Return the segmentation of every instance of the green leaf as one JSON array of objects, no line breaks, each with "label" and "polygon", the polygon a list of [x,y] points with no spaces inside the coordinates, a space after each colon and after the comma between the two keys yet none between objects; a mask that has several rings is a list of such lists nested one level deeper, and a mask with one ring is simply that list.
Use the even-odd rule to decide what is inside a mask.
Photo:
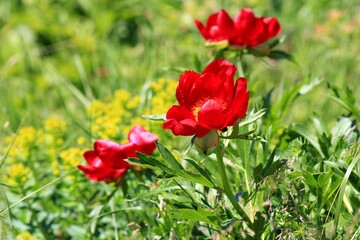
[{"label": "green leaf", "polygon": [[[147,193],[139,195],[133,198],[128,200],[129,201],[135,201],[141,199],[142,199],[155,195],[157,196],[158,195],[161,193],[174,190],[177,190],[182,189],[178,186],[171,186],[169,187],[161,188],[157,188],[154,190],[150,191]],[[183,188],[187,188],[187,186],[182,186]]]},{"label": "green leaf", "polygon": [[286,160],[278,160],[274,162],[273,163],[268,169],[264,169],[263,174],[263,176],[264,178],[270,176],[279,170],[286,162]]},{"label": "green leaf", "polygon": [[167,148],[159,142],[156,142],[156,145],[160,153],[164,160],[168,163],[170,168],[176,173],[177,173],[184,170],[184,169],[181,165],[175,158]]},{"label": "green leaf", "polygon": [[349,111],[352,112],[355,117],[359,120],[360,120],[360,109],[356,101],[352,91],[348,88],[346,90],[345,96],[341,96],[338,89],[330,84],[331,83],[327,83],[328,87],[328,88],[332,90],[335,96],[330,96],[330,98]]},{"label": "green leaf", "polygon": [[[332,167],[333,170],[335,174],[341,178],[343,178],[348,168],[348,166],[344,167],[340,166],[336,163],[333,162],[325,161],[326,164]],[[353,172],[350,173],[349,179],[348,179],[351,185],[359,192],[360,192],[360,178],[358,174],[353,171]]]},{"label": "green leaf", "polygon": [[202,154],[200,155],[204,158],[202,160],[204,165],[207,169],[211,175],[212,178],[214,182],[217,186],[221,186],[222,185],[220,173],[219,169],[219,165],[218,165],[217,161],[216,161],[208,156],[204,154]]},{"label": "green leaf", "polygon": [[202,175],[186,171],[182,171],[178,173],[177,176],[180,176],[185,179],[192,182],[198,183],[205,186],[212,188],[214,187],[214,184]]},{"label": "green leaf", "polygon": [[266,114],[266,109],[262,109],[260,110],[255,113],[250,113],[249,116],[247,116],[245,120],[240,122],[238,126],[239,126],[240,129],[242,127],[248,125],[256,121]]},{"label": "green leaf", "polygon": [[251,230],[255,232],[255,236],[252,238],[255,240],[261,239],[261,237],[263,234],[264,233],[266,220],[262,213],[258,211],[255,216],[254,223],[253,221]]},{"label": "green leaf", "polygon": [[200,222],[204,222],[214,226],[219,227],[220,225],[220,221],[218,217],[212,212],[206,210],[202,208],[200,208],[196,210],[190,209],[178,209],[171,211],[172,216],[177,218],[191,220]]},{"label": "green leaf", "polygon": [[263,177],[267,171],[268,171],[274,160],[276,151],[276,147],[272,152],[267,162],[265,167],[264,168],[262,172]]},{"label": "green leaf", "polygon": [[166,119],[166,114],[155,114],[151,115],[142,115],[142,117],[150,120],[159,121],[165,121]]},{"label": "green leaf", "polygon": [[323,79],[319,78],[321,77],[316,77],[308,84],[306,84],[301,87],[299,91],[299,94],[303,95],[311,91],[312,90],[321,83],[323,82]]},{"label": "green leaf", "polygon": [[303,173],[304,181],[309,187],[314,188],[318,188],[318,183],[317,181],[312,174],[305,172],[301,172]]},{"label": "green leaf", "polygon": [[139,165],[139,163],[143,166],[149,168],[156,170],[156,169],[160,169],[167,173],[171,174],[175,174],[175,172],[164,164],[158,160],[152,157],[142,153],[138,152],[137,155],[138,155],[138,159],[134,158],[128,158],[128,160],[127,161],[135,165]]},{"label": "green leaf", "polygon": [[196,169],[199,173],[213,185],[214,185],[214,184],[211,177],[210,173],[205,169],[204,169],[201,167],[194,161],[190,159],[184,159],[188,162]]},{"label": "green leaf", "polygon": [[195,70],[198,72],[202,72],[202,65],[200,60],[197,54],[194,54],[194,62]]},{"label": "green leaf", "polygon": [[260,183],[263,178],[262,174],[263,170],[263,164],[261,163],[259,163],[258,166],[256,166],[253,170],[253,175],[255,183]]},{"label": "green leaf", "polygon": [[292,127],[293,130],[308,140],[311,144],[318,152],[321,156],[323,159],[325,156],[320,146],[317,136],[304,125],[302,124],[294,124]]},{"label": "green leaf", "polygon": [[291,61],[293,61],[293,56],[283,51],[279,50],[272,50],[269,54],[268,56],[269,58],[278,60],[283,59]]},{"label": "green leaf", "polygon": [[337,199],[336,206],[335,210],[334,233],[336,233],[339,221],[341,214],[341,209],[343,202],[343,200],[345,193],[346,186],[351,174],[352,173],[355,166],[358,162],[360,159],[360,154],[355,155],[357,156],[352,157],[352,160],[349,166],[346,171],[343,179],[342,180],[340,187],[340,191]]}]

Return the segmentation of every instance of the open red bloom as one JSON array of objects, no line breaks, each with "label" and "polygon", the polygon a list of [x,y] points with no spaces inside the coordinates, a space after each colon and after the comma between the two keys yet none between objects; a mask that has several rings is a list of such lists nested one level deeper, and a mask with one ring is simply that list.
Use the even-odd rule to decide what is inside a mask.
[{"label": "open red bloom", "polygon": [[152,154],[156,147],[155,140],[156,142],[159,138],[155,135],[145,130],[142,126],[138,125],[135,125],[129,133],[128,137],[129,141],[133,146],[133,152],[128,152],[128,156],[135,157],[136,157],[135,151],[136,152],[140,152],[148,155]]},{"label": "open red bloom", "polygon": [[137,125],[133,127],[129,134],[129,142],[120,145],[111,141],[105,140],[97,140],[94,144],[94,150],[86,151],[83,156],[89,165],[88,166],[80,165],[77,167],[84,172],[88,178],[94,181],[118,182],[126,172],[130,164],[124,160],[130,157],[137,157],[136,152],[141,152],[145,154],[150,154],[156,149],[155,141],[158,139],[157,136],[147,131],[142,127]]},{"label": "open red bloom", "polygon": [[246,113],[248,107],[249,93],[247,90],[247,80],[244,78],[238,78],[234,86],[234,76],[237,69],[233,64],[225,60],[220,59],[216,59],[206,67],[204,71],[200,74],[192,71],[186,71],[180,76],[179,83],[176,91],[176,95],[179,105],[172,106],[168,111],[166,115],[166,120],[163,125],[163,129],[171,129],[174,135],[190,136],[196,134],[200,138],[204,136],[211,130],[221,130],[228,126],[233,126],[237,120],[243,118]]},{"label": "open red bloom", "polygon": [[195,23],[200,32],[207,42],[217,42],[226,40],[231,45],[253,47],[263,43],[279,34],[281,31],[281,27],[276,18],[264,17],[256,17],[251,9],[247,8],[244,8],[236,15],[234,20],[232,20],[227,12],[223,9],[216,13],[210,15],[205,26],[199,21],[195,19]]}]

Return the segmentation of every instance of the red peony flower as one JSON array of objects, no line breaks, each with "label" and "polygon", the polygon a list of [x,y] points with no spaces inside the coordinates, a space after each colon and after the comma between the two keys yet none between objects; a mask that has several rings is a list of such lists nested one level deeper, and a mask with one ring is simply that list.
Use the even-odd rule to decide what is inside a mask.
[{"label": "red peony flower", "polygon": [[94,181],[116,182],[121,179],[126,172],[130,164],[123,160],[127,158],[126,152],[122,146],[111,141],[103,140],[97,140],[94,144],[94,150],[90,151],[86,151],[83,155],[89,166],[79,165],[78,168],[84,172],[88,178]]},{"label": "red peony flower", "polygon": [[159,138],[155,135],[145,130],[142,126],[138,125],[135,125],[129,133],[128,137],[129,141],[133,146],[134,151],[132,152],[128,152],[128,156],[135,157],[136,157],[135,151],[136,152],[140,152],[148,155],[152,154],[156,147],[155,140],[156,142]]},{"label": "red peony flower", "polygon": [[84,152],[84,158],[90,166],[79,165],[78,168],[84,172],[88,178],[94,181],[118,182],[126,172],[130,165],[130,164],[124,160],[130,157],[137,157],[136,152],[141,152],[145,154],[152,154],[156,147],[155,142],[158,138],[157,136],[147,131],[142,127],[137,125],[133,127],[129,134],[129,142],[120,145],[111,141],[105,140],[97,140],[94,144],[94,150]]},{"label": "red peony flower", "polygon": [[211,130],[222,130],[228,126],[232,126],[245,115],[248,107],[249,93],[247,90],[247,83],[245,78],[238,78],[234,87],[234,76],[237,69],[233,64],[225,60],[220,59],[216,59],[206,67],[204,71],[200,74],[192,71],[186,71],[180,76],[179,83],[176,91],[176,95],[179,105],[172,106],[168,111],[166,115],[166,120],[163,125],[163,129],[171,129],[174,135],[190,136],[196,134],[200,138],[204,136]]},{"label": "red peony flower", "polygon": [[205,27],[199,20],[195,20],[195,23],[200,32],[207,42],[218,42],[226,40],[230,45],[252,47],[256,46],[263,43],[279,34],[281,31],[281,27],[276,18],[262,17],[256,17],[251,9],[245,8],[238,13],[233,21],[225,10],[222,10],[209,16]]}]

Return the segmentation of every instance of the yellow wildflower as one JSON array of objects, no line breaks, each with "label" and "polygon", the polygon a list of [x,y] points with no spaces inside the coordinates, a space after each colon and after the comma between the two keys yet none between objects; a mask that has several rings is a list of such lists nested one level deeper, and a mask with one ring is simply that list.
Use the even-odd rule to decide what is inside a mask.
[{"label": "yellow wildflower", "polygon": [[54,176],[55,174],[56,176],[60,174],[59,163],[57,161],[53,161],[51,164],[51,166],[53,170],[52,172]]},{"label": "yellow wildflower", "polygon": [[11,185],[23,184],[25,182],[29,179],[30,170],[27,166],[26,168],[22,163],[17,163],[10,165],[6,170],[6,175],[3,176],[3,180],[10,184]]},{"label": "yellow wildflower", "polygon": [[126,105],[127,109],[131,110],[134,109],[140,104],[141,98],[140,96],[136,96],[132,98]]},{"label": "yellow wildflower", "polygon": [[119,104],[128,102],[130,100],[131,96],[129,92],[125,90],[121,89],[120,89],[116,91],[114,95],[114,102],[118,103]]},{"label": "yellow wildflower", "polygon": [[150,109],[144,112],[151,114],[162,114],[166,113],[169,108],[175,103],[176,103],[176,99],[175,94],[177,86],[177,81],[170,79],[159,79],[158,81],[151,83],[150,88],[153,92],[153,96],[151,100],[150,99],[151,104]]},{"label": "yellow wildflower", "polygon": [[66,122],[61,119],[57,117],[50,117],[44,121],[44,125],[45,131],[49,133],[57,136],[62,135],[66,132],[67,128],[67,126]]},{"label": "yellow wildflower", "polygon": [[77,144],[80,145],[84,145],[86,143],[86,139],[85,138],[80,136],[80,137],[77,138]]},{"label": "yellow wildflower", "polygon": [[63,165],[65,169],[70,170],[68,169],[74,168],[82,162],[83,156],[84,151],[78,148],[70,148],[65,150],[60,153],[60,156],[63,161]]}]

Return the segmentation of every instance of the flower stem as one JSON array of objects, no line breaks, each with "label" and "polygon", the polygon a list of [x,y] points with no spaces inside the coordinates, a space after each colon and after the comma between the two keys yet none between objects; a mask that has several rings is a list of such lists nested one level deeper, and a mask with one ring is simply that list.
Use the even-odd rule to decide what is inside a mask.
[{"label": "flower stem", "polygon": [[245,76],[242,63],[242,59],[243,53],[241,52],[239,52],[236,57],[236,66],[238,69],[238,73],[239,77],[245,77]]},{"label": "flower stem", "polygon": [[216,148],[216,150],[215,151],[220,170],[224,191],[226,195],[229,199],[233,206],[237,212],[247,224],[251,223],[250,219],[245,212],[240,206],[238,202],[235,199],[235,197],[231,189],[227,175],[224,162],[223,160],[223,156],[220,145]]}]

